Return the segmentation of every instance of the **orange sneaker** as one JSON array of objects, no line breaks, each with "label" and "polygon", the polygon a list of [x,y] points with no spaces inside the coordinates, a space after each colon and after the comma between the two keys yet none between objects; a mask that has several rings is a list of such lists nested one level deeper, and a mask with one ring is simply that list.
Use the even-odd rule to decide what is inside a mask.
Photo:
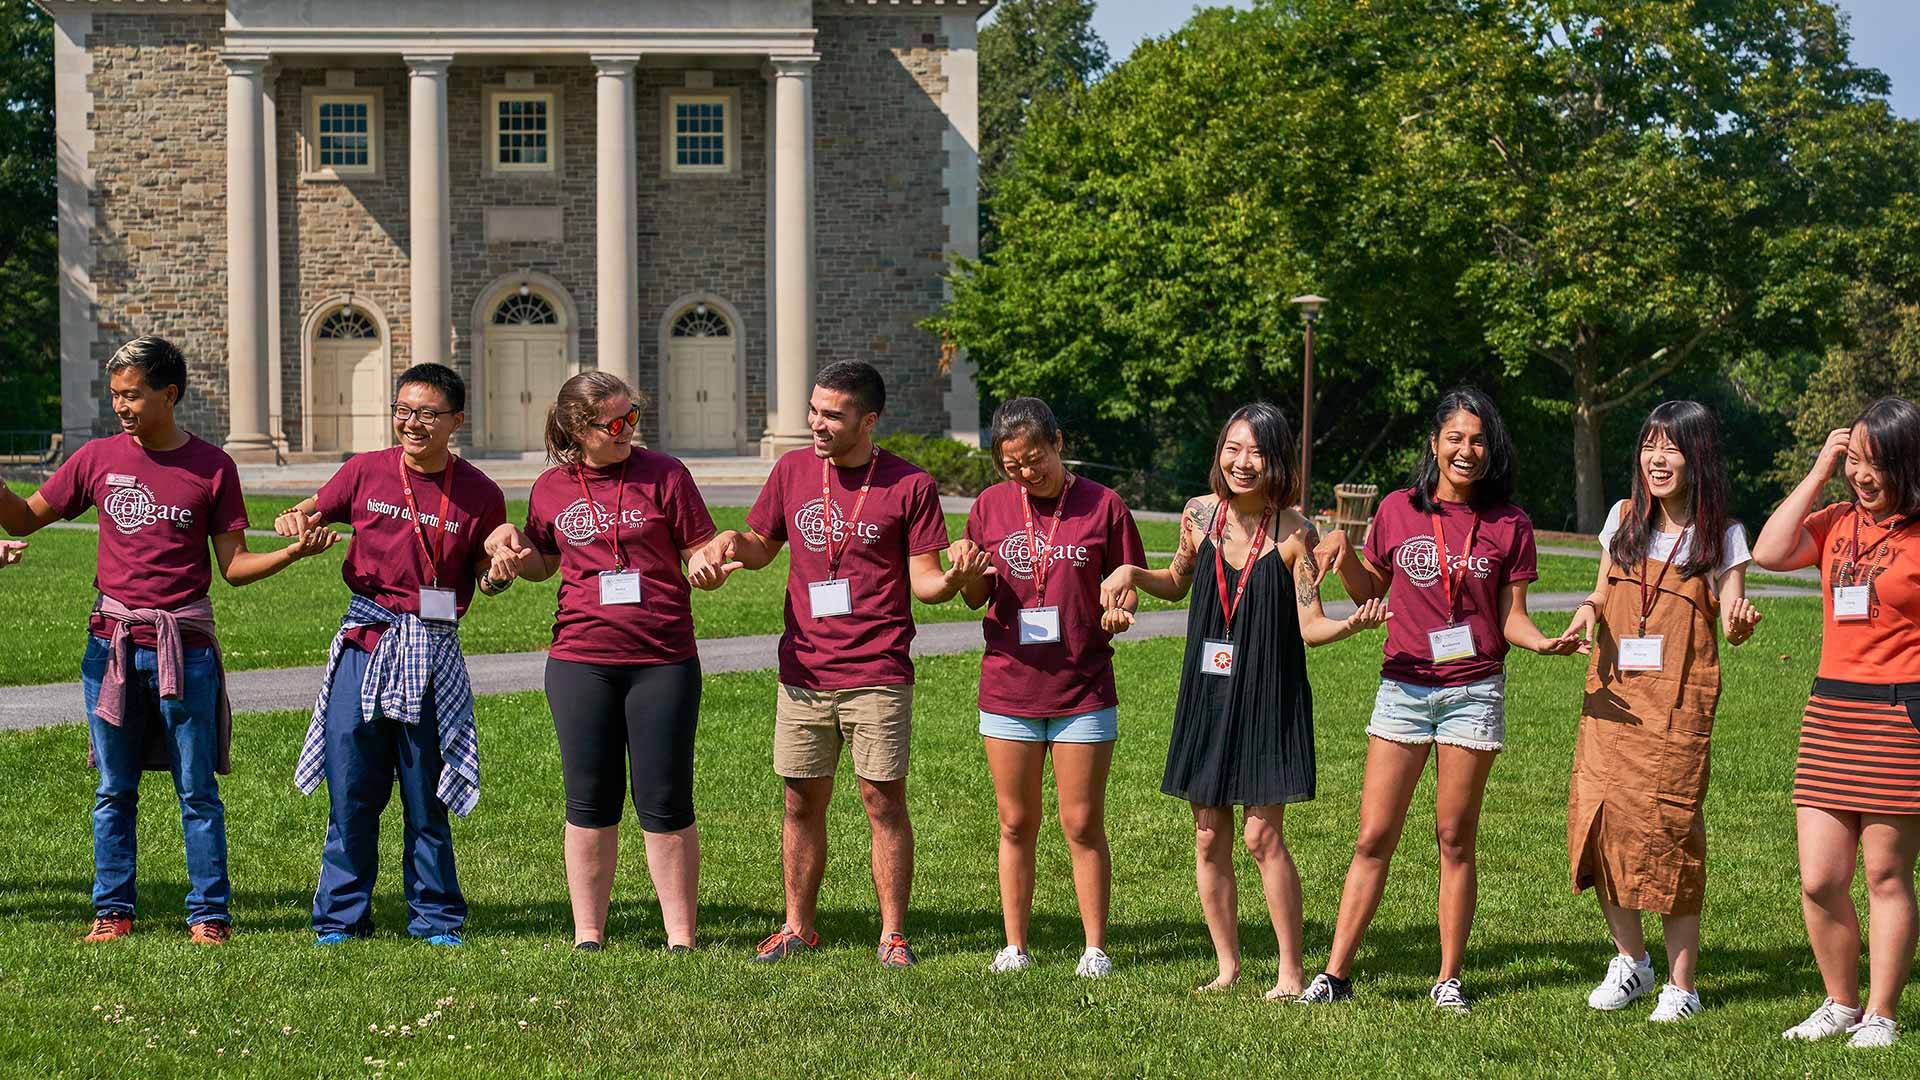
[{"label": "orange sneaker", "polygon": [[190,926],[190,939],[194,944],[222,945],[228,942],[231,932],[229,923],[224,920],[208,920]]},{"label": "orange sneaker", "polygon": [[773,963],[799,952],[813,952],[817,947],[820,939],[816,931],[808,938],[784,924],[781,929],[770,935],[758,945],[753,963]]},{"label": "orange sneaker", "polygon": [[111,912],[97,915],[90,931],[83,940],[89,943],[96,943],[116,940],[130,935],[132,931],[132,915],[125,913]]}]

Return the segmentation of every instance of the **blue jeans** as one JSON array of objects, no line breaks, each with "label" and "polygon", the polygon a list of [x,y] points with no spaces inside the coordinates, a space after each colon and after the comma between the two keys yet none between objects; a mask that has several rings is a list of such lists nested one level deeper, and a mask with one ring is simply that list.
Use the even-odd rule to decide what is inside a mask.
[{"label": "blue jeans", "polygon": [[143,761],[156,728],[168,752],[170,770],[181,811],[189,888],[185,902],[188,924],[229,919],[230,895],[224,810],[216,778],[218,681],[212,647],[185,649],[181,700],[160,698],[156,649],[136,646],[132,651],[132,669],[127,672],[123,725],[108,725],[94,715],[110,652],[107,641],[90,635],[81,664],[83,695],[99,777],[92,817],[95,873],[93,900],[95,912],[134,914],[136,897],[136,815]]},{"label": "blue jeans", "polygon": [[363,722],[359,693],[371,654],[349,643],[341,648],[325,717],[325,776],[331,810],[311,924],[317,934],[341,932],[363,937],[373,933],[372,894],[377,874],[379,820],[398,778],[404,820],[403,883],[410,914],[408,932],[417,938],[457,932],[466,921],[467,907],[458,884],[449,816],[436,791],[443,765],[430,686],[417,724],[400,723],[378,715]]}]

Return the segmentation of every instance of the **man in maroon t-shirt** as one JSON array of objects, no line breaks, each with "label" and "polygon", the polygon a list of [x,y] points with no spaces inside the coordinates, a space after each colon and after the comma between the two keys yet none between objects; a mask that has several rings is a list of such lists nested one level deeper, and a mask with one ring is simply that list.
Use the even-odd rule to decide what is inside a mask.
[{"label": "man in maroon t-shirt", "polygon": [[100,775],[93,818],[95,856],[94,921],[86,941],[108,941],[130,934],[135,903],[135,845],[138,784],[144,766],[170,770],[181,808],[190,889],[185,902],[192,940],[223,944],[231,931],[224,810],[215,773],[228,771],[224,682],[208,593],[215,561],[227,583],[238,586],[263,579],[334,543],[334,533],[318,527],[299,530],[293,544],[269,553],[249,553],[244,533],[248,523],[236,467],[226,452],[178,428],[174,411],[186,388],[186,361],[177,348],[160,338],[142,337],[124,344],[107,364],[112,408],[123,434],[86,442],[39,490],[24,500],[0,485],[0,528],[20,537],[98,506],[97,603],[80,669],[92,754]]},{"label": "man in maroon t-shirt", "polygon": [[[872,431],[884,406],[884,382],[869,364],[846,360],[820,370],[807,409],[813,445],[782,457],[748,516],[748,530],[720,532],[705,548],[706,562],[690,579],[699,588],[719,585],[735,568],[763,568],[792,539],[774,740],[774,767],[786,784],[783,848],[786,918],[782,928],[762,942],[755,960],[768,963],[816,946],[815,917],[826,852],[826,814],[842,747],[848,743],[872,831],[872,865],[882,924],[878,955],[886,967],[910,967],[915,958],[902,933],[911,888],[913,840],[905,796],[913,685],[911,600],[942,604],[989,568],[988,556],[967,540],[950,546],[936,486],[928,473],[872,445]],[[945,548],[954,564],[943,571],[939,554]]]}]

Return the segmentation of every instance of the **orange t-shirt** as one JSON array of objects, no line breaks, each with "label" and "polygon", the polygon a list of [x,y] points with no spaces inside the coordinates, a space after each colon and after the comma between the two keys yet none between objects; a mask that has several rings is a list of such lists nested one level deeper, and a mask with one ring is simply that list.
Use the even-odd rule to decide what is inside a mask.
[{"label": "orange t-shirt", "polygon": [[[1823,643],[1818,675],[1823,678],[1877,684],[1920,682],[1920,519],[1909,519],[1890,534],[1849,503],[1839,503],[1811,514],[1802,522],[1816,541],[1824,590]],[[1834,615],[1834,590],[1837,585],[1869,585],[1869,618],[1837,622]],[[1854,549],[1857,522],[1861,560],[1850,576],[1846,574]]]}]

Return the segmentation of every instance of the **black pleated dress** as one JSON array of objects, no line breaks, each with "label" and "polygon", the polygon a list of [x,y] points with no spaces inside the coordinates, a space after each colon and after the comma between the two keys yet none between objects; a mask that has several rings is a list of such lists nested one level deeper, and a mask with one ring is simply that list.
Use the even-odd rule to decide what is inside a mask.
[{"label": "black pleated dress", "polygon": [[[1233,674],[1224,678],[1201,671],[1201,653],[1206,640],[1227,637],[1214,570],[1219,553],[1210,537],[1201,544],[1190,602],[1184,665],[1162,788],[1162,792],[1205,806],[1256,806],[1308,801],[1315,797],[1316,779],[1311,700],[1295,589],[1277,548],[1256,560],[1234,621],[1235,660]],[[1227,593],[1231,597],[1240,576],[1229,563],[1225,566]]]}]

